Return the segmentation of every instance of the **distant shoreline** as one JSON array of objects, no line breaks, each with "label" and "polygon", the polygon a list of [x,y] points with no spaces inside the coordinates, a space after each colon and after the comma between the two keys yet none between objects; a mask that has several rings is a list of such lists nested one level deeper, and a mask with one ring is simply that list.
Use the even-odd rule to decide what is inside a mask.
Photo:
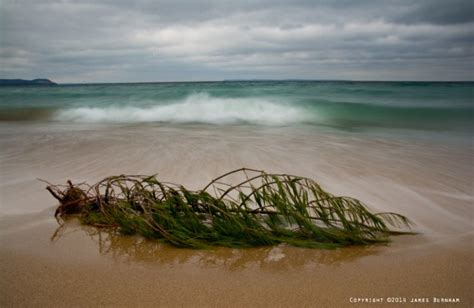
[{"label": "distant shoreline", "polygon": [[54,86],[58,84],[48,79],[41,78],[41,79],[26,80],[22,79],[0,79],[0,86],[31,86],[29,85],[36,86]]},{"label": "distant shoreline", "polygon": [[22,79],[0,79],[0,86],[69,86],[104,85],[140,84],[175,84],[222,83],[250,83],[283,82],[283,83],[290,82],[333,83],[347,83],[351,84],[370,83],[375,83],[379,84],[388,83],[426,84],[438,83],[441,84],[464,83],[474,83],[474,80],[470,81],[464,80],[455,81],[457,80],[446,81],[436,80],[429,81],[429,80],[416,81],[412,80],[360,80],[338,79],[226,79],[222,80],[176,81],[132,81],[128,82],[124,81],[116,82],[72,82],[58,83],[45,78],[41,78],[39,79],[28,80]]},{"label": "distant shoreline", "polygon": [[423,84],[430,84],[434,83],[441,84],[452,84],[456,83],[461,84],[467,84],[474,83],[474,81],[409,81],[389,80],[385,81],[365,80],[333,80],[291,79],[272,80],[266,79],[250,79],[246,80],[219,80],[197,81],[143,81],[121,82],[98,82],[58,83],[55,85],[66,86],[76,86],[99,85],[114,85],[135,84],[139,85],[154,84],[190,84],[223,83],[255,83],[278,82],[299,82],[322,83],[344,83],[353,84],[372,83],[376,84],[391,83]]}]

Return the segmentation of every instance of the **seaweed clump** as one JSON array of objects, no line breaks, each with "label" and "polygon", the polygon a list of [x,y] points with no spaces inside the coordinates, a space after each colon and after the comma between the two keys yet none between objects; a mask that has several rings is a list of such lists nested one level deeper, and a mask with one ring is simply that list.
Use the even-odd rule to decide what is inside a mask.
[{"label": "seaweed clump", "polygon": [[[273,245],[284,243],[296,246],[316,248],[332,248],[350,245],[378,243],[388,242],[388,235],[409,233],[399,228],[409,228],[410,222],[405,216],[395,213],[371,213],[364,204],[355,198],[335,196],[323,190],[319,184],[308,178],[284,174],[271,174],[258,170],[242,168],[227,173],[213,180],[202,189],[197,191],[191,191],[180,185],[159,181],[156,176],[126,175],[108,177],[93,185],[83,184],[73,185],[69,180],[67,185],[48,185],[47,189],[60,203],[54,215],[60,222],[70,216],[78,216],[82,223],[102,228],[112,228],[126,235],[138,234],[147,238],[158,239],[179,247],[202,248],[213,246],[242,247]],[[238,179],[236,184],[231,184],[234,179]]]}]

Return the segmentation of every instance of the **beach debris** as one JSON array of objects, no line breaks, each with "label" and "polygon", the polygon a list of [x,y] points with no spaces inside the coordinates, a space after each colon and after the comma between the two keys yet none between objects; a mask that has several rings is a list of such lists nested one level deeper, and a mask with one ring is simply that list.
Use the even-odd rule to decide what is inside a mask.
[{"label": "beach debris", "polygon": [[389,235],[410,233],[410,222],[405,216],[395,213],[371,213],[366,206],[355,198],[335,196],[323,190],[317,182],[308,178],[285,174],[270,174],[260,170],[241,168],[226,173],[214,179],[201,190],[191,191],[180,185],[159,181],[156,175],[124,175],[107,177],[93,185],[83,183],[74,185],[69,180],[66,185],[49,184],[46,188],[60,203],[54,215],[61,224],[69,216],[78,216],[82,223],[100,228],[110,228],[126,235],[138,234],[147,238],[162,240],[178,247],[203,248],[214,246],[243,247],[274,245],[282,243],[296,246],[316,248],[332,248],[350,245],[380,243],[387,243]]}]

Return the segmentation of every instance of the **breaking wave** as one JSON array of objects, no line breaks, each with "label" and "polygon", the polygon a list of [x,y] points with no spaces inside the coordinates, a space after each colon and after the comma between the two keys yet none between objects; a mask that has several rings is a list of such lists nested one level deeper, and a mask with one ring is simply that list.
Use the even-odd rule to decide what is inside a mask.
[{"label": "breaking wave", "polygon": [[128,106],[83,107],[58,110],[52,118],[57,121],[63,121],[89,123],[129,123],[152,122],[190,123],[227,124],[242,123],[275,125],[288,124],[309,121],[309,117],[303,106],[292,105],[259,98],[226,98],[212,97],[205,93],[198,93],[189,96],[181,102],[143,107]]}]

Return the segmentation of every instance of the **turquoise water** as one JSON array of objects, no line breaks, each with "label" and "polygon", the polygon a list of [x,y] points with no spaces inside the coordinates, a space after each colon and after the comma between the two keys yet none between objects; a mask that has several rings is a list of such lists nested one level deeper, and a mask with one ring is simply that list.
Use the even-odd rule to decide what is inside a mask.
[{"label": "turquoise water", "polygon": [[226,81],[220,82],[166,83],[63,85],[52,87],[0,87],[0,121],[35,121],[73,123],[152,123],[180,125],[192,124],[227,125],[304,126],[357,132],[392,131],[403,131],[407,134],[411,131],[424,132],[463,133],[469,135],[473,128],[473,95],[474,83],[416,82],[355,82],[333,81]]}]

